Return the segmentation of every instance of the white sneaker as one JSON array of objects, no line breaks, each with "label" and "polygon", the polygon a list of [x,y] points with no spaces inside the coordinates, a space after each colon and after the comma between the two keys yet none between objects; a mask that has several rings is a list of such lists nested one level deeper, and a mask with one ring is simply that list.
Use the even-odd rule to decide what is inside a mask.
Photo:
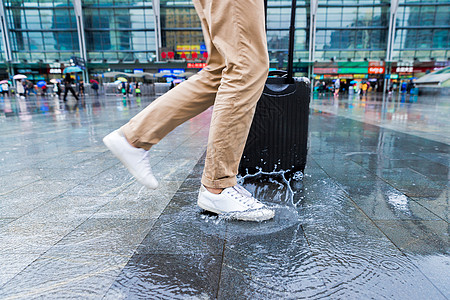
[{"label": "white sneaker", "polygon": [[198,206],[205,210],[218,214],[224,214],[228,215],[232,218],[245,221],[261,221],[268,220],[274,217],[275,213],[274,210],[263,204],[252,196],[251,193],[246,190],[242,187],[238,185],[224,189],[220,194],[216,194],[209,192],[202,184],[198,197]]},{"label": "white sneaker", "polygon": [[148,156],[149,151],[139,148],[134,147],[128,143],[126,139],[120,131],[116,130],[104,137],[103,142],[108,148],[124,165],[137,180],[139,182],[148,188],[155,189],[158,187],[158,182],[152,172]]}]

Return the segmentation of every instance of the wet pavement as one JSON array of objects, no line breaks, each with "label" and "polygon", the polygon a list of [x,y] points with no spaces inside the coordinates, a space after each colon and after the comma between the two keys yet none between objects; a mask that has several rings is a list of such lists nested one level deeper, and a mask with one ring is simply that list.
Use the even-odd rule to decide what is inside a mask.
[{"label": "wet pavement", "polygon": [[90,299],[443,299],[450,298],[449,185],[449,99],[386,97],[375,95],[356,97],[319,95],[311,104],[308,162],[303,181],[287,181],[280,175],[262,175],[242,178],[243,185],[264,202],[275,207],[277,213],[274,220],[258,223],[225,220],[201,211],[195,204],[203,166],[211,109],[177,128],[151,150],[151,164],[162,186],[154,191],[147,190],[137,183],[100,142],[103,136],[122,125],[152,100],[148,98],[87,97],[77,105],[71,99],[66,107],[55,98],[0,99],[0,299]]}]

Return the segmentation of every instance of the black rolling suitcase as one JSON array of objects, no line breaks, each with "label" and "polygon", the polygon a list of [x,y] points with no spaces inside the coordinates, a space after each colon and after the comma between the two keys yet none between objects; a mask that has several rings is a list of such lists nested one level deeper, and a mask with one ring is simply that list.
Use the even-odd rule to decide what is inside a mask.
[{"label": "black rolling suitcase", "polygon": [[299,171],[303,172],[306,163],[310,93],[310,84],[308,78],[293,78],[293,58],[295,15],[296,0],[292,0],[292,6],[289,39],[288,71],[274,71],[269,73],[269,77],[266,82],[263,93],[258,103],[239,168],[239,174],[244,175],[257,173],[258,171],[271,172],[286,171],[288,176],[293,175]]}]

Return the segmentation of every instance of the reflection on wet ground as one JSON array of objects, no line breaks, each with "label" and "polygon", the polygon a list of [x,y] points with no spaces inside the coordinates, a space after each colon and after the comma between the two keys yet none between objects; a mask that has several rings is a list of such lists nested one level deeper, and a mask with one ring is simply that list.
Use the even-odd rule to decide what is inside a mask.
[{"label": "reflection on wet ground", "polygon": [[389,129],[398,130],[410,134],[448,144],[450,143],[450,124],[447,117],[450,113],[450,104],[447,97],[409,95],[404,93],[383,95],[378,93],[368,93],[366,96],[345,94],[335,97],[331,94],[322,95],[314,94],[311,107],[320,111],[334,114]]},{"label": "reflection on wet ground", "polygon": [[[147,190],[135,182],[100,142],[103,136],[124,123],[152,100],[116,97],[85,98],[80,104],[70,100],[67,105],[53,98],[0,99],[0,299],[66,298],[145,299],[385,299],[450,299],[449,196],[449,161],[448,126],[443,115],[449,108],[443,99],[419,99],[403,103],[395,97],[385,101],[379,96],[368,99],[348,99],[341,95],[339,99],[321,97],[313,100],[310,120],[309,155],[303,181],[287,181],[280,175],[247,176],[242,179],[244,186],[264,202],[274,206],[277,212],[274,220],[255,224],[226,220],[203,212],[195,204],[203,165],[211,109],[178,128],[152,149],[151,162],[156,175],[161,179],[161,187],[155,191]],[[389,117],[389,104],[396,108],[391,113],[406,113],[405,122],[396,122],[400,117]]]}]

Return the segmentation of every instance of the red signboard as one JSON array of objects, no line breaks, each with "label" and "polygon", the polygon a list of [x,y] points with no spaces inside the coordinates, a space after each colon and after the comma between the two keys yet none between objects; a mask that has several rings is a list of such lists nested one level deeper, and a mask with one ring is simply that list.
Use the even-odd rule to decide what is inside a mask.
[{"label": "red signboard", "polygon": [[371,74],[384,74],[385,72],[385,67],[378,66],[376,67],[369,67],[368,69],[368,73]]},{"label": "red signboard", "polygon": [[187,68],[196,68],[200,69],[206,67],[207,65],[207,63],[187,63]]}]

